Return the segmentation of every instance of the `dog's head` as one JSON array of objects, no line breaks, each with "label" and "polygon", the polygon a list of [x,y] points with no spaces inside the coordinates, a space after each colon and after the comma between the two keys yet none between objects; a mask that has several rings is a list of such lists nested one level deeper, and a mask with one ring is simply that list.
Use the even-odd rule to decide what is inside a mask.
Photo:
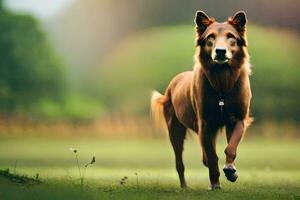
[{"label": "dog's head", "polygon": [[247,21],[245,12],[241,11],[236,13],[234,16],[229,18],[226,22],[220,23],[215,21],[215,19],[209,17],[202,11],[197,11],[195,16],[196,32],[196,46],[199,48],[196,54],[196,58],[205,66],[220,66],[227,65],[225,66],[237,67],[242,65],[244,61],[248,56],[247,50],[245,47],[247,46],[246,29],[246,25]]}]

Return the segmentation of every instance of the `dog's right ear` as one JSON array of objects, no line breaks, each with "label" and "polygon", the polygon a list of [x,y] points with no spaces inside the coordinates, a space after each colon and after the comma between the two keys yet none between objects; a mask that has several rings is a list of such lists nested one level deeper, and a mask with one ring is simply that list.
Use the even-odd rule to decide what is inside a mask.
[{"label": "dog's right ear", "polygon": [[196,27],[199,33],[201,34],[205,31],[208,26],[214,22],[214,19],[208,17],[205,12],[201,11],[198,10],[195,15],[195,17],[194,21],[196,25]]}]

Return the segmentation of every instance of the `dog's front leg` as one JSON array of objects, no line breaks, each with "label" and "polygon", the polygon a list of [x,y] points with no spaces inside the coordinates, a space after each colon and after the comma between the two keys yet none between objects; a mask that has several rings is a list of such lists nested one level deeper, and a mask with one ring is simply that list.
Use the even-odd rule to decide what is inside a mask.
[{"label": "dog's front leg", "polygon": [[203,153],[204,157],[204,164],[208,167],[209,171],[209,176],[211,184],[210,189],[214,190],[215,189],[219,189],[220,187],[219,178],[220,174],[218,164],[218,157],[216,153],[216,137],[217,127],[214,126],[213,123],[205,122],[203,121],[201,124],[201,131],[199,134],[202,146]]},{"label": "dog's front leg", "polygon": [[236,157],[237,148],[240,141],[243,135],[244,131],[244,123],[241,119],[240,121],[237,121],[233,128],[227,127],[226,129],[226,133],[228,144],[225,150],[226,158],[226,164],[234,164],[234,161]]},{"label": "dog's front leg", "polygon": [[225,152],[226,156],[226,162],[224,167],[223,170],[228,180],[232,182],[235,182],[238,176],[236,172],[235,164],[234,161],[236,157],[237,148],[239,143],[240,142],[242,137],[245,130],[244,120],[240,120],[238,121],[237,121],[233,127],[226,127],[226,132],[227,140],[228,144],[224,152]]}]

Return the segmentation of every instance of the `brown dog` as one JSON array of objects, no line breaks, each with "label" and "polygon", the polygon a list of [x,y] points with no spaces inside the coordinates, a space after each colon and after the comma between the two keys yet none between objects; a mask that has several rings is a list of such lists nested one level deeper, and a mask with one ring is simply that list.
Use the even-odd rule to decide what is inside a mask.
[{"label": "brown dog", "polygon": [[221,23],[216,22],[213,18],[209,18],[203,11],[197,11],[195,19],[196,29],[196,44],[195,63],[193,71],[189,71],[181,73],[174,77],[163,95],[155,91],[152,95],[151,102],[151,108],[152,114],[157,122],[162,122],[167,125],[170,139],[175,153],[176,163],[176,168],[179,176],[181,187],[185,189],[186,185],[184,174],[184,165],[182,159],[183,145],[187,128],[188,128],[198,133],[201,143],[203,152],[203,164],[209,168],[210,189],[216,189],[220,188],[219,177],[220,176],[216,151],[216,136],[219,129],[225,126],[228,144],[225,150],[226,158],[226,162],[223,170],[228,180],[232,182],[236,181],[237,175],[234,161],[236,157],[237,147],[247,127],[251,123],[252,119],[249,115],[249,111],[251,96],[249,77],[251,73],[247,48],[246,27],[246,16],[244,12],[239,12],[225,22]]}]

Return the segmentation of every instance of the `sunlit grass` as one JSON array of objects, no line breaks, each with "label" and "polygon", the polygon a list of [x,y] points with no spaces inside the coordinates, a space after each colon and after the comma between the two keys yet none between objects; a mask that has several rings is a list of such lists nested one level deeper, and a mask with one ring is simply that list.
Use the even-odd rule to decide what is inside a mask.
[{"label": "sunlit grass", "polygon": [[[128,140],[124,139],[114,140],[103,139],[95,137],[89,138],[29,138],[2,138],[0,142],[0,153],[1,167],[12,167],[17,159],[18,161],[18,168],[29,167],[57,167],[66,168],[75,166],[73,154],[68,148],[75,147],[79,150],[78,155],[83,164],[88,163],[93,155],[98,159],[94,166],[97,168],[103,168],[116,169],[129,168],[138,170],[146,168],[151,169],[166,169],[173,168],[173,151],[169,142],[167,139],[132,139]],[[237,162],[238,167],[248,169],[264,168],[279,170],[283,168],[296,170],[300,165],[300,159],[295,159],[295,155],[300,153],[299,141],[297,139],[293,141],[287,140],[279,140],[250,138],[249,140],[246,138],[239,147]],[[199,169],[203,168],[201,158],[201,149],[195,136],[187,138],[185,146],[184,157],[186,163],[187,169]],[[217,149],[220,160],[220,164],[224,163],[225,155],[223,152],[226,146],[224,139],[226,137],[222,134],[219,136]]]}]

